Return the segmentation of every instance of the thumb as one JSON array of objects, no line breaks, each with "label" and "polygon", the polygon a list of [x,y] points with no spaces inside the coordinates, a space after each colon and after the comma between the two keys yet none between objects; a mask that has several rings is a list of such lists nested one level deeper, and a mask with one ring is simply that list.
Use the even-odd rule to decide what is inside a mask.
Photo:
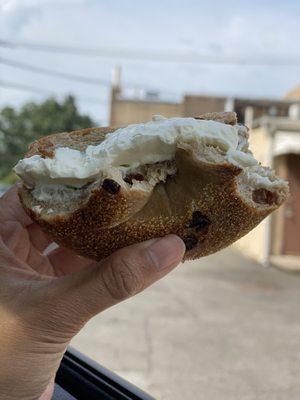
[{"label": "thumb", "polygon": [[174,235],[169,235],[163,238],[151,240],[121,249],[99,263],[96,263],[89,267],[77,273],[58,280],[59,288],[57,288],[60,293],[56,293],[56,298],[63,300],[65,309],[70,311],[71,320],[78,323],[78,328],[93,316],[107,308],[140,292],[147,287],[164,276],[180,263],[183,257],[185,250],[185,246],[182,240],[178,237]]}]

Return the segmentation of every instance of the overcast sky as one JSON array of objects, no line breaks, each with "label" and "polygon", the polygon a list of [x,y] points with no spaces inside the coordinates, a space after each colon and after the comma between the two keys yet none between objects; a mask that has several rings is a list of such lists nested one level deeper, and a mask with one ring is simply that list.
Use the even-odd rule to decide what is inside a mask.
[{"label": "overcast sky", "polygon": [[[261,62],[267,60],[270,65],[188,63],[141,60],[132,60],[124,58],[94,57],[30,51],[22,48],[12,49],[0,47],[0,57],[37,66],[99,79],[105,82],[110,82],[112,68],[117,64],[122,65],[122,79],[125,86],[131,87],[135,86],[159,89],[165,97],[177,99],[184,93],[197,93],[259,97],[279,97],[300,82],[300,0],[270,1],[256,0],[246,1],[150,0],[0,0],[0,39],[24,42],[74,46],[82,48],[105,48],[154,52],[166,55],[176,53],[193,55],[197,54],[222,59],[240,59]],[[0,63],[0,82],[18,83],[56,92],[59,96],[70,91],[81,99],[79,103],[81,110],[90,114],[99,123],[107,119],[108,88],[99,84],[93,86],[19,70]],[[42,100],[47,94],[32,93],[0,87],[0,107],[7,104],[18,106],[28,100]],[[99,105],[87,102],[87,98],[92,101],[99,100]],[[287,61],[289,65],[278,65],[278,61]]]}]

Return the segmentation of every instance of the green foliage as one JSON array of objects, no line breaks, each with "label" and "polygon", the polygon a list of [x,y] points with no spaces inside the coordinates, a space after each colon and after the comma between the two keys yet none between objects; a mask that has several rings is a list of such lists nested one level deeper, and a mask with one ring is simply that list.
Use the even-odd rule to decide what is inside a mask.
[{"label": "green foliage", "polygon": [[4,178],[0,180],[0,183],[4,185],[9,184],[13,184],[21,180],[20,179],[12,170],[8,173],[8,174],[4,176]]},{"label": "green foliage", "polygon": [[24,154],[31,142],[40,137],[55,132],[71,131],[86,128],[95,125],[89,116],[79,114],[76,106],[74,97],[68,96],[64,101],[59,102],[52,97],[39,104],[31,102],[25,104],[18,112],[11,107],[5,107],[0,112],[0,180],[4,179],[6,183],[10,183],[16,180],[15,174],[11,173],[11,169]]}]

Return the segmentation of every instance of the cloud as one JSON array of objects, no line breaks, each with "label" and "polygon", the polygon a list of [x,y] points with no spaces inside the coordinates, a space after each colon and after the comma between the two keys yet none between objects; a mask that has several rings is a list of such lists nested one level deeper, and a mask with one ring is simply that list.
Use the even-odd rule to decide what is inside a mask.
[{"label": "cloud", "polygon": [[34,19],[38,19],[41,15],[42,11],[42,5],[43,1],[33,0],[28,0],[24,1],[20,0],[5,0],[0,3],[0,22],[2,27],[1,32],[6,38],[11,37],[15,39],[17,38],[24,26],[29,25]]},{"label": "cloud", "polygon": [[2,27],[1,31],[6,37],[13,35],[15,39],[21,33],[23,28],[29,25],[36,20],[41,20],[41,17],[48,8],[57,8],[66,6],[71,7],[84,5],[92,2],[94,0],[2,0],[0,4],[0,22]]},{"label": "cloud", "polygon": [[[1,30],[7,39],[34,42],[41,42],[90,48],[111,47],[177,52],[186,51],[218,56],[242,56],[246,59],[255,57],[259,60],[268,57],[298,57],[298,52],[300,3],[292,0],[281,2],[273,0],[272,5],[266,0],[254,0],[250,3],[236,0],[216,1],[212,10],[211,1],[188,0],[183,6],[182,1],[174,0],[170,12],[170,3],[165,0],[115,0],[110,2],[97,0],[7,0],[1,1]],[[165,92],[172,92],[178,95],[187,92],[230,94],[249,96],[280,96],[298,81],[300,74],[300,67],[269,67],[171,63],[164,63],[119,59],[79,57],[69,55],[41,53],[8,49],[2,51],[4,56],[43,67],[109,80],[111,71],[115,64],[121,64],[123,69],[123,80],[128,86],[133,83],[161,89]],[[71,91],[79,95],[106,98],[108,91],[102,87],[89,87],[56,79],[14,70],[2,66],[2,76],[13,81],[26,82],[35,86],[55,88],[61,91]],[[7,91],[5,97],[13,103],[22,100],[27,96]],[[103,109],[81,104],[85,111],[89,110],[94,115],[103,115]]]},{"label": "cloud", "polygon": [[44,6],[48,4],[59,4],[63,3],[71,5],[78,4],[83,4],[91,0],[24,0],[2,0],[0,4],[0,9],[4,12],[8,12],[15,11],[21,8],[25,8],[35,6]]}]

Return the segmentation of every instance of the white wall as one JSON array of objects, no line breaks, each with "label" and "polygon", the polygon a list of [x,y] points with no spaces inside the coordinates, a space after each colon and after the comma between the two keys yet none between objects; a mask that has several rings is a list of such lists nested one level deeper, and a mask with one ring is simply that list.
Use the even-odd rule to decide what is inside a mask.
[{"label": "white wall", "polygon": [[[264,220],[255,228],[245,236],[232,245],[237,249],[240,250],[246,255],[254,259],[259,262],[262,262],[263,260],[265,241],[266,220]],[[268,165],[268,155],[269,139],[267,131],[265,129],[260,127],[261,128],[253,129],[250,133],[250,149],[253,151],[254,157],[264,165]]]}]

